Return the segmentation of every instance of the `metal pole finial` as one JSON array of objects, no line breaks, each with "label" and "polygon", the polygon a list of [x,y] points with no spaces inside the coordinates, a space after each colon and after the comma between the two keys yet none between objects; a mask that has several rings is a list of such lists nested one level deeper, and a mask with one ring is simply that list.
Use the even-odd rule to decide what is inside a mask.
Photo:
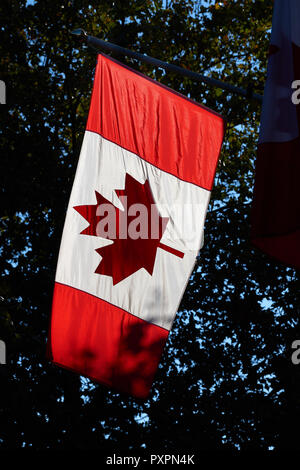
[{"label": "metal pole finial", "polygon": [[83,42],[87,42],[88,38],[87,32],[81,28],[79,28],[72,31],[71,30],[71,34],[75,36]]}]

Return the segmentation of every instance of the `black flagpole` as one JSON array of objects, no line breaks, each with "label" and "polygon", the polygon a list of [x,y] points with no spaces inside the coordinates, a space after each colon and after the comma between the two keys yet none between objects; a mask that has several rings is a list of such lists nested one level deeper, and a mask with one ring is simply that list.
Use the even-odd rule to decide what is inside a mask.
[{"label": "black flagpole", "polygon": [[77,36],[80,40],[98,51],[103,50],[116,53],[136,59],[163,69],[167,71],[178,73],[195,81],[199,81],[207,84],[247,98],[262,102],[262,96],[253,92],[251,87],[244,89],[211,77],[206,76],[160,60],[131,50],[89,35],[82,29],[76,29],[70,33]]}]

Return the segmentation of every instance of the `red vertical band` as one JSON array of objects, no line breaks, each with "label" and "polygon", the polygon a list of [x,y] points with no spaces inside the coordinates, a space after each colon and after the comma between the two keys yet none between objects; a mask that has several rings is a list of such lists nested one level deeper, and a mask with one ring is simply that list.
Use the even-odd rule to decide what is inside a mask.
[{"label": "red vertical band", "polygon": [[107,139],[132,152],[153,165],[185,181],[190,182],[208,190],[212,189],[217,164],[225,130],[225,122],[223,117],[212,111],[135,71],[103,55],[99,55],[96,70],[90,110],[87,125],[87,130],[98,133]]},{"label": "red vertical band", "polygon": [[168,331],[134,316],[119,308],[91,295],[70,287],[56,283],[54,291],[52,314],[48,348],[48,358],[56,364],[79,373],[106,385],[141,398],[147,398],[165,344],[168,336]]}]

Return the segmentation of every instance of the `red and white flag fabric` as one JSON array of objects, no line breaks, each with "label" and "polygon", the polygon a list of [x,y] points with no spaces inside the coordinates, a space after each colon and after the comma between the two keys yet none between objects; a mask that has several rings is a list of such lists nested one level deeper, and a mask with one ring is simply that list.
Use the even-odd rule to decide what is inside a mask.
[{"label": "red and white flag fabric", "polygon": [[300,172],[300,115],[299,98],[300,74],[300,0],[275,0],[267,76],[264,95],[257,155],[255,188],[253,200],[251,238],[254,244],[268,254],[286,264],[300,269],[300,186],[299,182]]},{"label": "red and white flag fabric", "polygon": [[48,357],[53,363],[72,370],[115,389],[143,399],[148,396],[163,349],[201,246],[204,222],[224,133],[224,121],[221,116],[162,85],[102,54],[98,58],[88,120],[65,222],[58,261],[48,342]]}]

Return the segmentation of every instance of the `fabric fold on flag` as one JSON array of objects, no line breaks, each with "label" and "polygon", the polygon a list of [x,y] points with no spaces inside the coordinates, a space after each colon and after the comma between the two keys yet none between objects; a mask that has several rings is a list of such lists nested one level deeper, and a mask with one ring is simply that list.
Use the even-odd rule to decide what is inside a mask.
[{"label": "fabric fold on flag", "polygon": [[49,359],[57,365],[74,371],[119,391],[145,399],[149,394],[162,353],[202,242],[204,222],[225,129],[224,119],[218,114],[106,56],[102,53],[98,58],[88,119],[65,221],[56,273],[47,354]]},{"label": "fabric fold on flag", "polygon": [[264,95],[257,155],[255,185],[252,209],[251,232],[252,243],[269,255],[290,266],[300,269],[300,186],[298,181],[300,173],[300,106],[293,98],[294,91],[293,82],[300,79],[300,2],[296,0],[276,0],[274,4],[272,31],[266,83]]}]

